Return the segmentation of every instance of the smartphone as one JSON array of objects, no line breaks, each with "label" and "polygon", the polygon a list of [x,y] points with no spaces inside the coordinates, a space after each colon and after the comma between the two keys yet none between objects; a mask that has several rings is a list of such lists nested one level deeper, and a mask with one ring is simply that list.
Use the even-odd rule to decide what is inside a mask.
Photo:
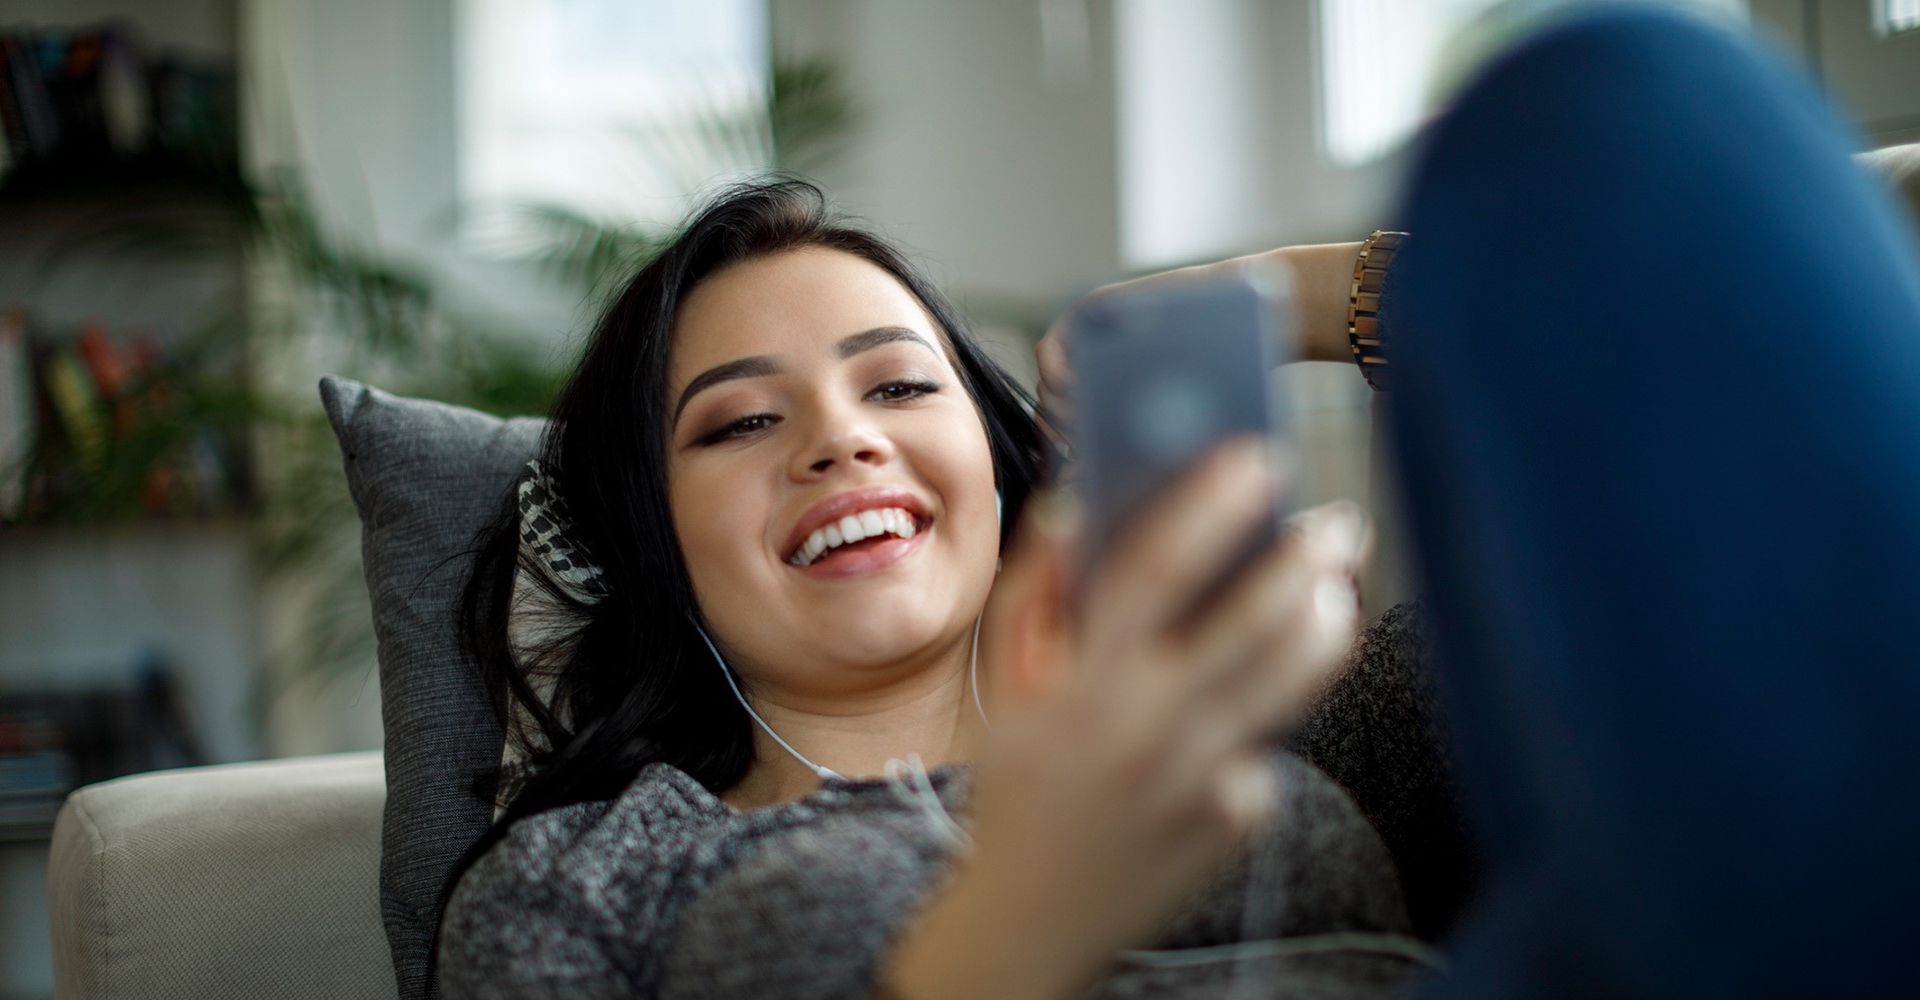
[{"label": "smartphone", "polygon": [[[1275,271],[1193,280],[1111,293],[1080,303],[1068,316],[1067,351],[1074,379],[1073,475],[1085,514],[1086,531],[1078,571],[1080,590],[1142,511],[1210,449],[1232,436],[1261,435],[1277,450],[1285,446],[1287,411],[1272,373],[1282,358],[1279,345],[1293,343],[1291,296],[1285,274]],[[1272,511],[1241,549],[1241,556],[1201,598],[1219,592],[1239,570],[1274,542],[1291,505],[1277,494]]]}]

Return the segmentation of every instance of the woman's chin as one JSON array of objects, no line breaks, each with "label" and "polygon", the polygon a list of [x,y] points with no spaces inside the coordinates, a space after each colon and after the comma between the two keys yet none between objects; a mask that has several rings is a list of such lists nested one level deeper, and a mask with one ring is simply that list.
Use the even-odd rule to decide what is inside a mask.
[{"label": "woman's chin", "polygon": [[855,667],[885,668],[916,658],[943,641],[953,629],[949,616],[919,615],[914,608],[896,608],[876,607],[842,614],[830,612],[814,617],[806,645],[818,650],[822,659]]}]

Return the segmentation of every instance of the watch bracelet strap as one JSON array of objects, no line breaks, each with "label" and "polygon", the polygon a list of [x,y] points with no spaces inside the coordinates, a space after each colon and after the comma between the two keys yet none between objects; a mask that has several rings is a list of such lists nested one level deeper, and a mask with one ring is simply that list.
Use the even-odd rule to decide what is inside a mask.
[{"label": "watch bracelet strap", "polygon": [[1367,383],[1376,391],[1386,391],[1388,384],[1388,365],[1380,319],[1381,300],[1390,266],[1407,241],[1408,233],[1376,229],[1364,242],[1356,258],[1349,300],[1348,333],[1354,359]]}]

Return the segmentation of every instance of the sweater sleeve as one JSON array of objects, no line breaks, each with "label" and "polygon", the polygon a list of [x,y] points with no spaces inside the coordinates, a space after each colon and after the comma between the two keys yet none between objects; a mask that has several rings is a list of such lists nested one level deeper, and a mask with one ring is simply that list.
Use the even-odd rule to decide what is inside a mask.
[{"label": "sweater sleeve", "polygon": [[711,824],[674,796],[656,794],[659,786],[637,781],[619,801],[579,803],[522,820],[463,875],[450,899],[442,923],[438,953],[439,980],[446,1000],[519,997],[628,997],[657,994],[665,939],[685,901],[702,892],[703,870],[713,868],[710,855],[722,846]]},{"label": "sweater sleeve", "polygon": [[632,986],[611,944],[619,932],[614,906],[609,906],[604,891],[585,891],[577,848],[547,854],[540,850],[579,832],[576,817],[549,814],[525,820],[470,868],[460,880],[443,916],[437,958],[441,994],[448,1000],[563,996],[592,998],[628,996]]},{"label": "sweater sleeve", "polygon": [[571,805],[520,821],[461,878],[445,911],[438,954],[440,984],[446,999],[512,997],[809,998],[866,997],[889,943],[948,864],[948,849],[918,813],[905,810],[876,786],[857,795],[836,791],[741,818],[717,810],[710,797],[693,792],[691,778],[643,774],[617,801]]},{"label": "sweater sleeve", "polygon": [[761,841],[685,909],[667,949],[659,996],[665,1000],[706,1000],[750,996],[758,998],[859,998],[870,997],[881,959],[948,863],[946,849],[928,836],[918,817],[872,812],[837,816]]}]

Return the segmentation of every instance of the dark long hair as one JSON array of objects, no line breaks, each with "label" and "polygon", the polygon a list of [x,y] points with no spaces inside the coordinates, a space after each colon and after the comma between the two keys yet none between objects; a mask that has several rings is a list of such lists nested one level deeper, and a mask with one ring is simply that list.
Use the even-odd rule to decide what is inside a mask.
[{"label": "dark long hair", "polygon": [[[669,762],[717,793],[740,781],[754,757],[750,718],[733,697],[691,623],[698,610],[671,518],[666,481],[668,362],[676,310],[698,283],[729,265],[787,250],[815,247],[849,252],[886,270],[912,292],[943,329],[961,381],[984,419],[996,480],[1007,511],[1019,511],[1043,468],[1043,441],[1028,393],[987,354],[951,304],[893,246],[830,215],[821,191],[804,181],[781,180],[732,187],[695,214],[672,243],[638,272],[607,307],[555,407],[539,459],[573,521],[569,539],[602,569],[606,595],[591,604],[572,597],[538,560],[521,555],[513,497],[504,497],[498,520],[485,531],[460,606],[460,630],[503,726],[525,756],[525,767],[505,770],[481,792],[505,802],[507,808],[461,866],[462,871],[518,819],[572,803],[615,798],[646,763]],[[509,641],[508,611],[515,606],[515,569],[535,583],[556,618],[536,650]],[[516,704],[531,725],[513,725]],[[543,698],[535,682],[552,685]]]}]

